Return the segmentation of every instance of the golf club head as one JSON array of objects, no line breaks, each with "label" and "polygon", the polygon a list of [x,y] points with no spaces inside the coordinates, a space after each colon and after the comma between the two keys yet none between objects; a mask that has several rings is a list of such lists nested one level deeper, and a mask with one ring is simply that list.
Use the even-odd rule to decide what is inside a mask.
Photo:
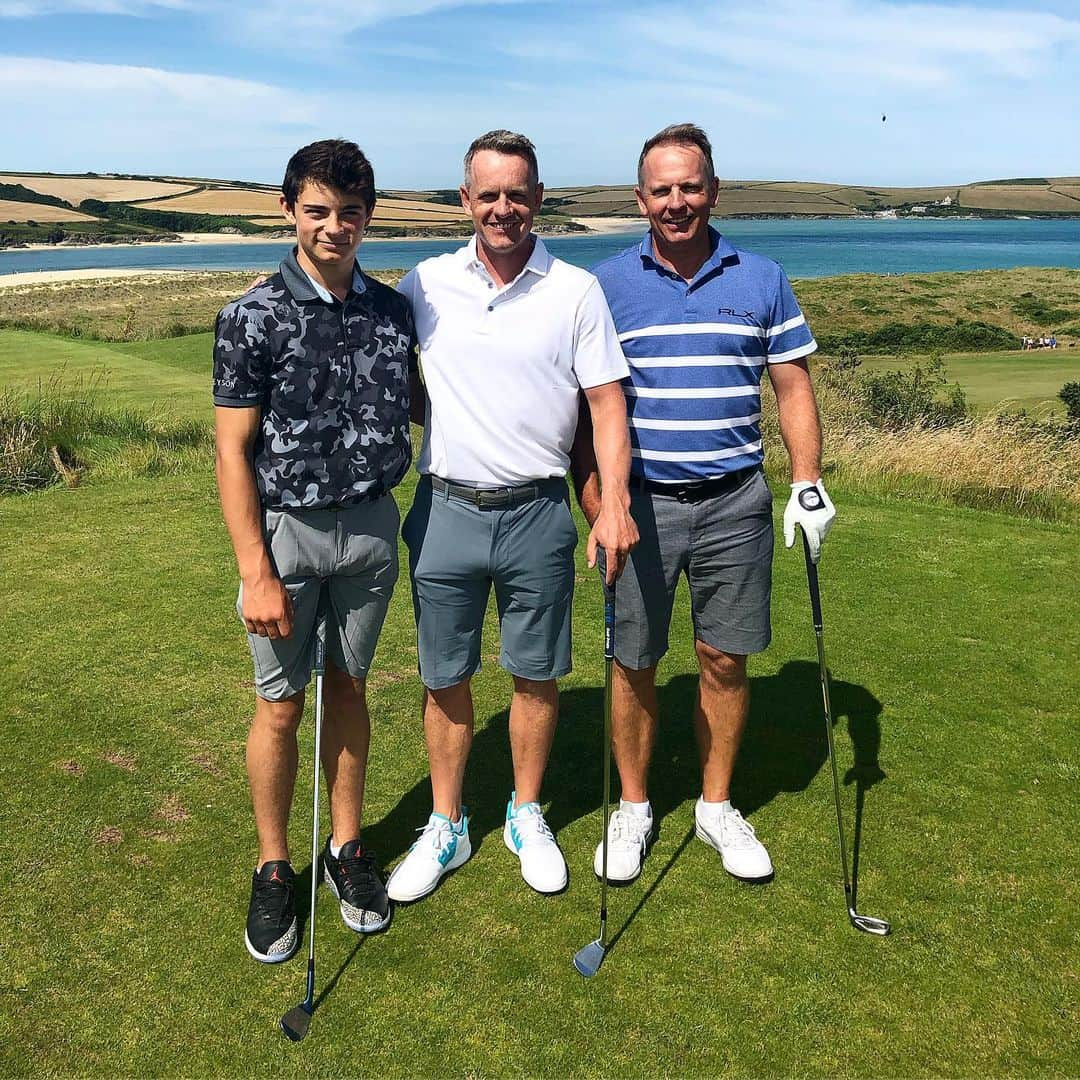
[{"label": "golf club head", "polygon": [[594,976],[598,971],[603,961],[605,954],[605,949],[598,938],[582,948],[575,954],[573,962],[575,967],[580,974],[586,978]]},{"label": "golf club head", "polygon": [[891,931],[891,925],[888,921],[869,916],[863,915],[849,909],[849,918],[852,926],[863,932],[880,936],[888,935]]},{"label": "golf club head", "polygon": [[314,1008],[305,1000],[282,1017],[279,1023],[280,1028],[287,1038],[294,1042],[298,1042],[304,1039],[307,1033]]}]

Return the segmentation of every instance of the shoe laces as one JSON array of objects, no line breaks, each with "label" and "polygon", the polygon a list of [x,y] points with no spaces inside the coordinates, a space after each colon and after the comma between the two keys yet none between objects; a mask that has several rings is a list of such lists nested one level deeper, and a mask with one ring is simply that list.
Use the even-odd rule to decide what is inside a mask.
[{"label": "shoe laces", "polygon": [[611,815],[609,829],[610,840],[614,843],[620,842],[644,846],[649,826],[649,820],[639,815],[616,809]]},{"label": "shoe laces", "polygon": [[256,877],[253,892],[252,907],[257,918],[262,922],[280,923],[288,910],[292,899],[293,885],[291,881],[276,881]]},{"label": "shoe laces", "polygon": [[[523,847],[533,843],[554,843],[554,837],[537,803],[520,805],[512,815],[512,821],[518,832],[520,842]],[[523,812],[526,807],[533,807],[532,812]]]},{"label": "shoe laces", "polygon": [[757,845],[755,828],[746,821],[737,809],[733,808],[719,814],[719,822],[727,840],[737,847],[753,847]]},{"label": "shoe laces", "polygon": [[366,849],[353,856],[339,859],[338,865],[342,881],[342,897],[349,901],[368,898],[381,882],[378,873],[373,853]]},{"label": "shoe laces", "polygon": [[426,848],[432,858],[437,858],[439,853],[448,845],[452,831],[452,824],[448,819],[432,817],[422,826],[415,830],[421,834],[411,847],[410,851]]}]

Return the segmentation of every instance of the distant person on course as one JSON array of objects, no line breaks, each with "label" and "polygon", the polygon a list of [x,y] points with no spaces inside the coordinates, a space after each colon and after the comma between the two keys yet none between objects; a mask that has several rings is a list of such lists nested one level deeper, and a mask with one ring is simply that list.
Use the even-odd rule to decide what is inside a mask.
[{"label": "distant person on course", "polygon": [[459,251],[421,262],[398,286],[410,301],[416,322],[427,401],[417,494],[402,531],[409,549],[421,679],[425,687],[423,711],[434,807],[420,837],[390,877],[387,890],[394,901],[415,901],[433,890],[444,873],[462,865],[471,855],[467,815],[462,804],[463,780],[474,728],[470,679],[479,670],[482,626],[490,591],[494,588],[501,632],[500,663],[514,679],[509,724],[515,786],[506,808],[503,842],[518,857],[525,882],[541,893],[559,892],[567,884],[566,864],[540,808],[541,786],[559,713],[556,679],[571,669],[571,609],[577,536],[565,482],[582,389],[592,414],[600,481],[589,545],[590,564],[603,547],[610,575],[617,574],[637,536],[628,508],[629,442],[621,380],[628,372],[601,289],[591,275],[551,256],[530,229],[544,197],[534,147],[528,138],[498,130],[476,139],[466,153],[461,202],[474,221],[475,237]]},{"label": "distant person on course", "polygon": [[322,761],[329,791],[333,827],[323,854],[324,874],[348,927],[362,933],[386,927],[391,913],[381,873],[361,841],[361,816],[370,728],[364,684],[398,572],[398,513],[391,493],[410,463],[409,380],[417,354],[408,304],[395,292],[362,272],[355,255],[375,205],[374,171],[354,143],[328,140],[305,146],[289,160],[282,188],[281,209],[296,231],[297,245],[272,276],[223,309],[218,318],[214,357],[218,486],[241,580],[238,610],[246,626],[255,669],[256,709],[247,744],[247,762],[259,849],[244,940],[253,958],[270,963],[288,959],[299,947],[287,829],[297,767],[297,733],[310,674],[320,598],[327,615],[327,659]]},{"label": "distant person on course", "polygon": [[[686,123],[666,128],[646,142],[639,158],[636,198],[650,229],[642,241],[593,268],[610,306],[631,373],[625,384],[632,444],[631,509],[641,537],[618,584],[616,606],[616,659],[613,692],[613,745],[623,796],[609,823],[609,878],[628,882],[637,876],[654,830],[646,781],[657,729],[656,666],[667,650],[673,598],[681,574],[689,580],[695,647],[700,673],[694,720],[702,764],[702,793],[695,810],[697,836],[719,852],[725,870],[741,880],[768,880],[774,871],[768,853],[730,799],[731,778],[749,707],[746,655],[765,649],[770,640],[771,567],[773,546],[772,498],[762,470],[760,379],[767,369],[777,399],[781,433],[791,460],[793,483],[783,522],[787,547],[794,545],[796,524],[805,528],[815,562],[836,514],[820,480],[820,425],[806,358],[817,347],[783,272],[774,261],[735,248],[708,224],[719,195],[709,140],[700,128]],[[584,422],[574,449],[574,478],[583,510],[591,522],[599,512],[596,470]],[[594,864],[599,875],[602,855],[598,847]]]}]

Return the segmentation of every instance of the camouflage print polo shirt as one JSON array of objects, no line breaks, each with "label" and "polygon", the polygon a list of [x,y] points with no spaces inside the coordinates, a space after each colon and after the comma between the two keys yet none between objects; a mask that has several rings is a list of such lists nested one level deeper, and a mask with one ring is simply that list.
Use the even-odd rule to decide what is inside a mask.
[{"label": "camouflage print polo shirt", "polygon": [[273,276],[224,308],[218,315],[214,353],[213,399],[216,406],[261,408],[261,422],[254,448],[254,468],[262,505],[275,511],[343,506],[393,488],[403,477],[411,460],[408,380],[417,358],[414,326],[407,302],[397,292],[358,271],[344,302],[320,297],[293,250]]}]

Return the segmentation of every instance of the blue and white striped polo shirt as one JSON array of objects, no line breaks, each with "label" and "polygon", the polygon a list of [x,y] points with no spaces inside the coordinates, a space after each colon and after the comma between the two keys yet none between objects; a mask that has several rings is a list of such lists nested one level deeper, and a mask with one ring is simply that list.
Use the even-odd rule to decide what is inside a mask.
[{"label": "blue and white striped polo shirt", "polygon": [[632,473],[660,482],[684,483],[715,477],[763,462],[760,428],[760,381],[766,365],[804,358],[817,347],[782,268],[772,260],[734,247],[710,226],[713,253],[689,284],[654,259],[651,232],[643,241],[598,264],[592,270],[604,290],[631,373],[625,381],[632,450]]}]

